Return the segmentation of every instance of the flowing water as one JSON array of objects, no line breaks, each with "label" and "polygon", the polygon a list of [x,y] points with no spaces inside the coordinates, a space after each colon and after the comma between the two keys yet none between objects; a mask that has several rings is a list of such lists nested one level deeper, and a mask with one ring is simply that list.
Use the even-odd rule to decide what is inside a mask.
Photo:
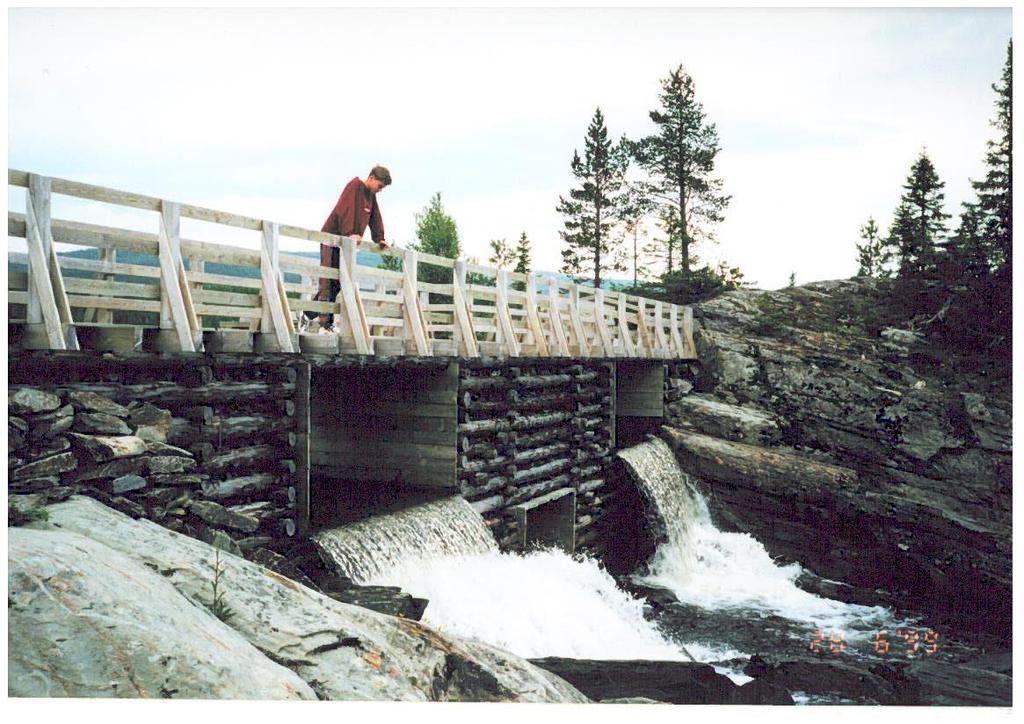
[{"label": "flowing water", "polygon": [[463,498],[456,496],[412,506],[408,508],[318,532],[314,537],[314,541],[338,574],[364,584],[412,559],[444,560],[450,557],[497,552],[497,544],[482,519]]},{"label": "flowing water", "polygon": [[496,645],[524,657],[560,656],[573,658],[695,660],[712,663],[739,684],[750,679],[739,671],[751,653],[805,652],[819,630],[826,633],[821,647],[829,647],[835,631],[841,632],[846,646],[856,642],[870,650],[873,631],[899,625],[885,608],[852,605],[825,599],[799,589],[794,582],[802,570],[797,564],[778,566],[760,543],[747,534],[722,532],[713,525],[704,499],[685,476],[665,442],[654,439],[619,453],[648,501],[653,524],[661,530],[662,541],[636,582],[671,591],[679,602],[654,621],[644,600],[624,591],[596,561],[551,549],[524,554],[500,553],[486,525],[463,499],[456,497],[415,506],[316,534],[316,541],[338,572],[360,583],[396,586],[430,600],[423,621],[447,632]]}]

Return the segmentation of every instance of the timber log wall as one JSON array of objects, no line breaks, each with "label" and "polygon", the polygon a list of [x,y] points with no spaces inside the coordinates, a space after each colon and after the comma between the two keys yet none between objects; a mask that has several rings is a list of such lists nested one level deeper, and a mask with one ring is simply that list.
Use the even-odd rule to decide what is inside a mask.
[{"label": "timber log wall", "polygon": [[[209,542],[216,538],[226,548],[350,602],[370,602],[380,610],[416,616],[424,603],[392,589],[368,592],[327,574],[307,536],[310,531],[439,496],[462,494],[485,519],[503,550],[525,550],[536,544],[556,546],[628,563],[643,551],[623,550],[622,530],[642,523],[642,512],[613,454],[616,448],[632,444],[662,423],[665,399],[678,396],[693,377],[691,363],[605,359],[473,359],[357,355],[22,351],[9,356],[9,400],[26,387],[57,395],[60,408],[21,416],[12,407],[10,429],[19,449],[9,449],[10,493],[91,494],[124,511]],[[34,474],[31,465],[49,465],[82,454],[89,435],[139,435],[147,439],[137,458]],[[92,393],[123,407],[119,414],[131,427],[118,433],[96,428],[82,393]],[[75,433],[56,448],[52,431]]]}]

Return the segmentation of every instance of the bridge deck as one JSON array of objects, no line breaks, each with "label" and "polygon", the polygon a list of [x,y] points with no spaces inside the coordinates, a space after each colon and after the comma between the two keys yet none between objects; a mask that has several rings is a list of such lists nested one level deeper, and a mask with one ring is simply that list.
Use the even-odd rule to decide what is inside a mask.
[{"label": "bridge deck", "polygon": [[[691,308],[571,283],[538,274],[519,274],[402,249],[381,250],[366,241],[362,247],[382,256],[384,264],[367,263],[352,240],[322,232],[78,182],[9,170],[9,186],[24,190],[26,213],[8,213],[9,237],[24,239],[27,252],[9,251],[9,322],[19,328],[20,346],[32,349],[130,349],[139,347],[163,351],[262,352],[435,356],[470,358],[566,357],[695,359]],[[302,331],[303,312],[333,315],[335,334],[309,334]],[[313,301],[321,277],[339,280],[341,291],[332,302]],[[53,201],[79,218],[117,218],[125,227],[52,217]],[[339,269],[320,266],[318,250],[322,243],[340,248],[342,262]],[[90,256],[57,254],[76,247],[98,249]]]}]

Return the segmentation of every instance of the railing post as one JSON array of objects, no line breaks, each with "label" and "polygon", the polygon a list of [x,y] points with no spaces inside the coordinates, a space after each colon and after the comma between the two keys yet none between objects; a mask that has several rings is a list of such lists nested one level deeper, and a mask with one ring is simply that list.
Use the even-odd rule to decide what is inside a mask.
[{"label": "railing post", "polygon": [[598,336],[604,357],[609,357],[613,356],[614,352],[613,344],[607,327],[605,315],[605,298],[603,289],[597,287],[594,294],[594,315]]},{"label": "railing post", "polygon": [[197,351],[196,338],[200,328],[193,305],[181,255],[180,234],[180,203],[161,201],[160,228],[158,240],[158,251],[161,276],[161,300],[160,329],[165,330],[173,330],[180,351],[189,352]]},{"label": "railing post", "polygon": [[580,297],[578,284],[572,284],[569,289],[570,293],[569,300],[569,309],[570,321],[579,351],[581,357],[591,357],[591,345],[585,333],[579,311]]},{"label": "railing post", "polygon": [[670,333],[672,344],[672,349],[679,358],[685,356],[685,349],[679,331],[678,304],[670,304]]},{"label": "railing post", "polygon": [[665,357],[670,356],[669,342],[666,336],[664,328],[663,307],[663,303],[659,300],[655,301],[653,311],[655,324],[654,328],[656,344],[656,354]]},{"label": "railing post", "polygon": [[654,357],[654,345],[646,321],[646,300],[641,297],[637,297],[638,337],[638,343],[637,345],[639,356],[646,357]]},{"label": "railing post", "polygon": [[428,340],[426,324],[419,303],[419,298],[417,286],[417,274],[418,266],[417,251],[408,248],[404,250],[403,264],[404,270],[403,287],[405,322],[405,339],[413,341],[417,354],[421,356],[430,356],[431,352]]},{"label": "railing post", "polygon": [[355,278],[356,251],[354,240],[344,237],[339,255],[339,292],[335,300],[342,308],[340,313],[334,315],[335,322],[342,321],[353,338],[357,353],[367,355],[372,354],[369,331]]},{"label": "railing post", "polygon": [[480,353],[473,326],[472,308],[467,296],[466,285],[466,268],[465,261],[460,259],[454,261],[453,274],[453,298],[455,338],[461,353],[467,357],[479,357]]},{"label": "railing post", "polygon": [[562,322],[559,306],[559,301],[560,297],[558,281],[554,278],[550,278],[548,286],[549,290],[549,317],[552,328],[554,351],[555,356],[569,356],[570,352]]},{"label": "railing post", "polygon": [[508,301],[508,271],[504,269],[498,269],[496,279],[496,309],[499,327],[501,329],[505,350],[510,357],[520,357],[520,346],[514,332]]},{"label": "railing post", "polygon": [[78,342],[58,260],[53,244],[51,224],[51,180],[31,173],[28,178],[28,191],[26,195],[26,241],[29,253],[27,323],[44,326],[49,349],[79,349]]},{"label": "railing post", "polygon": [[534,353],[538,356],[548,356],[548,346],[538,312],[536,278],[531,272],[527,277],[525,289],[525,306],[527,322],[533,336],[536,349]]},{"label": "railing post", "polygon": [[637,357],[637,351],[628,327],[627,311],[627,299],[625,294],[620,291],[618,299],[618,321],[620,336],[623,342],[624,354],[627,357]]},{"label": "railing post", "polygon": [[260,330],[264,334],[273,334],[278,349],[283,352],[295,352],[292,342],[294,331],[280,267],[279,234],[279,226],[275,223],[264,221],[262,231],[261,266],[262,314]]},{"label": "railing post", "polygon": [[682,334],[684,347],[684,357],[688,359],[697,359],[698,357],[693,337],[693,311],[691,306],[683,306]]}]

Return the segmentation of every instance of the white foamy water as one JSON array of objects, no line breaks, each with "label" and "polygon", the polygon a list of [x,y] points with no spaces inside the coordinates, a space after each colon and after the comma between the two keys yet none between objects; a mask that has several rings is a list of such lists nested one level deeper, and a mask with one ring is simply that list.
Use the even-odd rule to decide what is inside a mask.
[{"label": "white foamy water", "polygon": [[848,637],[869,636],[871,632],[893,622],[892,613],[885,608],[854,605],[823,598],[801,589],[794,583],[803,570],[798,564],[777,566],[762,544],[748,534],[723,532],[712,524],[705,500],[687,479],[667,444],[658,438],[619,452],[634,474],[665,525],[667,538],[658,548],[641,580],[645,583],[670,589],[680,601],[711,610],[734,609],[751,609],[806,623],[817,628],[847,631]]},{"label": "white foamy water", "polygon": [[653,624],[643,618],[643,602],[618,588],[614,580],[591,559],[575,560],[559,550],[545,550],[523,555],[493,552],[477,555],[425,560],[409,560],[375,578],[373,583],[400,586],[430,600],[423,621],[441,630],[490,643],[524,657],[562,656],[576,658],[689,660],[679,647],[667,641]]}]

